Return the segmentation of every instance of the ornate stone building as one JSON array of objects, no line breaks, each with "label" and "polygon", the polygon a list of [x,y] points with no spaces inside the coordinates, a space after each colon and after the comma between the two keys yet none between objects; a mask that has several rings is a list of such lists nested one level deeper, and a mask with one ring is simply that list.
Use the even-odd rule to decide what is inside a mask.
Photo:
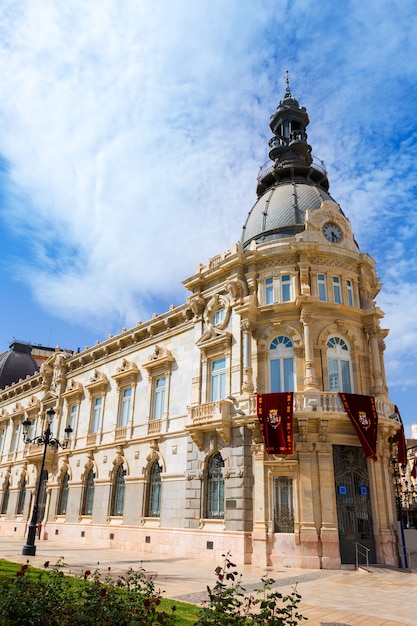
[{"label": "ornate stone building", "polygon": [[[398,561],[395,506],[390,467],[393,451],[390,440],[398,430],[394,408],[387,395],[383,354],[386,331],[380,328],[381,313],[374,300],[380,288],[373,259],[358,249],[347,217],[331,195],[324,163],[314,160],[307,139],[308,113],[293,96],[288,88],[271,119],[270,161],[259,173],[256,199],[238,243],[200,267],[184,283],[190,294],[185,303],[76,354],[57,349],[39,371],[0,391],[0,534],[24,539],[38,481],[41,477],[40,512],[41,540],[108,546],[213,559],[229,549],[238,562],[313,568],[337,568],[353,561],[355,540],[369,548],[371,561],[395,565]],[[293,390],[294,454],[284,456],[266,453],[256,413],[256,394]],[[339,398],[338,391],[375,397],[378,418],[377,461],[368,460]],[[68,425],[73,429],[68,448],[48,448],[43,476],[39,477],[43,446],[22,443],[22,420],[31,420],[31,438],[45,429],[46,410],[55,409],[54,434],[61,440]]]}]

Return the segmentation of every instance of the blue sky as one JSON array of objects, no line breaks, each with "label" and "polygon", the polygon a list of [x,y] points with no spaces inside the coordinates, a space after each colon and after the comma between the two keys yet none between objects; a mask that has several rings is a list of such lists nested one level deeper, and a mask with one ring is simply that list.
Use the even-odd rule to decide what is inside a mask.
[{"label": "blue sky", "polygon": [[242,225],[255,199],[256,176],[260,165],[267,160],[268,121],[284,92],[283,75],[289,69],[293,94],[310,114],[309,138],[314,154],[326,162],[331,186],[330,191],[350,220],[361,250],[375,258],[383,288],[376,301],[385,314],[382,326],[391,330],[386,342],[385,360],[391,399],[398,404],[405,424],[416,423],[417,361],[417,278],[417,170],[417,9],[414,1],[367,0],[255,0],[122,0],[2,0],[0,7],[0,219],[2,254],[0,270],[2,293],[0,351],[13,339],[80,349],[183,301],[187,295],[180,281],[193,274],[197,264],[227,249],[239,239]]}]

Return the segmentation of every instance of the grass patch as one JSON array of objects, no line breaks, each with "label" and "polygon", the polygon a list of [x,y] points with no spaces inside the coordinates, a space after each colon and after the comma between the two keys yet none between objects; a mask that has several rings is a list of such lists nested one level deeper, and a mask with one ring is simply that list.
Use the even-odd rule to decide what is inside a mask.
[{"label": "grass patch", "polygon": [[[198,621],[198,614],[200,607],[161,596],[157,612],[164,612],[171,615],[172,607],[176,606],[174,624],[177,626],[187,626],[194,624]],[[0,586],[16,578],[17,574],[22,568],[22,564],[19,564],[5,560],[0,559]],[[38,579],[46,580],[56,575],[56,570],[60,569],[59,561],[51,570],[37,568],[30,566],[25,570],[25,577],[35,583]],[[65,576],[66,586],[71,587],[75,594],[82,593],[82,589],[85,584],[84,578],[72,574]],[[118,592],[122,594],[126,591],[121,587]],[[25,623],[20,621],[15,624]]]}]

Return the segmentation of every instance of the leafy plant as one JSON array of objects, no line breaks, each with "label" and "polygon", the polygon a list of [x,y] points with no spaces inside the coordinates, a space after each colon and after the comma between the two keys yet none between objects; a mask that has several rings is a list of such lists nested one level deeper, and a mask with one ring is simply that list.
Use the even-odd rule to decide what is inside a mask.
[{"label": "leafy plant", "polygon": [[284,596],[277,591],[272,591],[274,579],[262,577],[262,587],[255,590],[256,595],[262,597],[245,596],[245,589],[241,583],[241,578],[235,569],[236,565],[230,561],[230,553],[223,555],[224,561],[223,566],[218,566],[215,570],[217,581],[214,588],[207,587],[209,598],[199,613],[199,619],[195,626],[204,626],[217,625],[226,626],[234,624],[249,626],[297,626],[298,622],[305,619],[299,612],[297,608],[301,598],[295,588],[290,595]]},{"label": "leafy plant", "polygon": [[87,570],[78,578],[68,578],[56,566],[50,571],[41,573],[36,577],[27,575],[28,564],[21,567],[14,578],[3,580],[0,584],[0,623],[4,626],[125,626],[151,626],[155,624],[166,626],[174,623],[175,606],[171,607],[171,614],[160,610],[161,596],[144,570],[135,571],[129,570],[126,575],[113,579],[109,571],[103,582],[100,572]]}]

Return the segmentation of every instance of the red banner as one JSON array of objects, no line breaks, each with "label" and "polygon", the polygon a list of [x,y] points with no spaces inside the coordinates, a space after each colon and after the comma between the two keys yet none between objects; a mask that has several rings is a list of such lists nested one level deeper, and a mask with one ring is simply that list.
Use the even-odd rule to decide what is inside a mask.
[{"label": "red banner", "polygon": [[344,407],[350,418],[364,450],[366,457],[377,461],[376,450],[378,419],[374,397],[354,394],[338,393]]},{"label": "red banner", "polygon": [[267,453],[272,454],[289,455],[293,454],[294,445],[293,434],[293,392],[279,393],[263,394],[257,396],[257,413],[260,424],[260,428],[264,438]]},{"label": "red banner", "polygon": [[398,432],[398,442],[397,440],[398,451],[397,460],[399,465],[403,465],[407,464],[407,447],[403,423],[397,406],[395,406],[395,412],[398,417],[401,426]]}]

